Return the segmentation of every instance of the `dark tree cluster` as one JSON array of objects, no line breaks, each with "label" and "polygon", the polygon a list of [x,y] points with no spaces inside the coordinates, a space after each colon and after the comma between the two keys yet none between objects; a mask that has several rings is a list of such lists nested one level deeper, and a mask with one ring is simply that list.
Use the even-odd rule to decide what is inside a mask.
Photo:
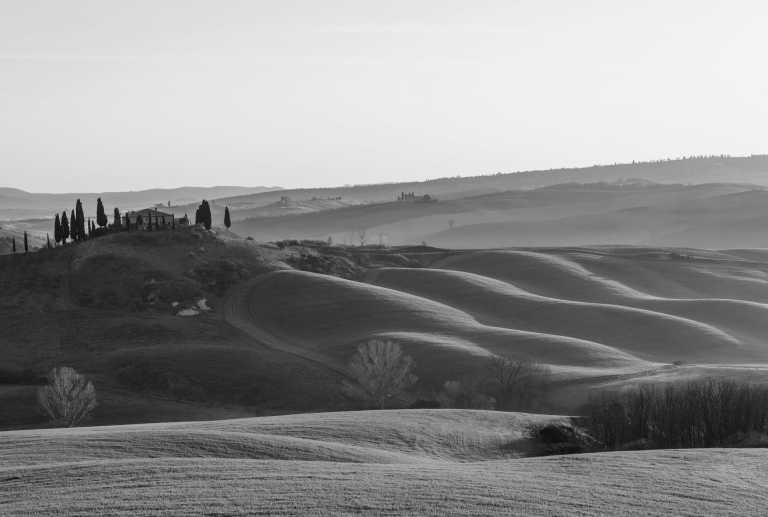
[{"label": "dark tree cluster", "polygon": [[195,218],[195,224],[202,224],[206,229],[210,230],[212,223],[212,216],[210,206],[207,200],[203,200],[199,206],[196,211]]},{"label": "dark tree cluster", "polygon": [[598,440],[608,449],[646,448],[693,448],[738,445],[750,436],[761,436],[768,432],[768,387],[764,386],[719,379],[710,379],[663,386],[644,385],[628,392],[603,394],[593,398],[586,408],[585,423],[591,435]]}]

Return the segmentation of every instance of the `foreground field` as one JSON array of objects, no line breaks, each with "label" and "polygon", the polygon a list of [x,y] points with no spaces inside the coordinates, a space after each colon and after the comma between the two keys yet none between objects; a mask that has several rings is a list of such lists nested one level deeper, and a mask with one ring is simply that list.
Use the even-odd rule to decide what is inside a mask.
[{"label": "foreground field", "polygon": [[464,410],[412,410],[313,414],[208,422],[4,432],[0,441],[0,513],[7,515],[29,514],[128,515],[184,514],[261,514],[302,515],[309,514],[622,515],[760,515],[768,502],[768,473],[764,467],[768,454],[763,450],[730,449],[628,452],[525,458],[533,446],[526,430],[535,425],[563,421],[563,417]]}]

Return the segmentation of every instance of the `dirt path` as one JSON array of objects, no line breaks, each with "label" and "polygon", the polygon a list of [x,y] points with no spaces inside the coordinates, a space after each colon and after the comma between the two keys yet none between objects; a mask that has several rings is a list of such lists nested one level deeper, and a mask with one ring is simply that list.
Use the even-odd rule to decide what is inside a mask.
[{"label": "dirt path", "polygon": [[223,317],[228,323],[241,330],[266,347],[300,357],[326,367],[343,376],[348,378],[348,373],[343,365],[325,356],[298,344],[291,343],[284,339],[276,337],[255,324],[249,309],[248,301],[251,293],[268,273],[231,288],[223,302]]}]

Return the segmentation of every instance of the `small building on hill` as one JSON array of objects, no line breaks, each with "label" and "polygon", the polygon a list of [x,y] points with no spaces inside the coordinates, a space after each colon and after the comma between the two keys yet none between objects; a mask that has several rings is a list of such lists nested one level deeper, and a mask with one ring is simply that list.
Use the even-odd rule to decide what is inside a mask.
[{"label": "small building on hill", "polygon": [[153,227],[157,226],[161,228],[173,226],[175,219],[175,224],[179,224],[179,220],[172,214],[162,211],[157,208],[147,208],[142,210],[126,212],[123,218],[126,225],[130,224],[130,228],[145,229],[151,220]]}]

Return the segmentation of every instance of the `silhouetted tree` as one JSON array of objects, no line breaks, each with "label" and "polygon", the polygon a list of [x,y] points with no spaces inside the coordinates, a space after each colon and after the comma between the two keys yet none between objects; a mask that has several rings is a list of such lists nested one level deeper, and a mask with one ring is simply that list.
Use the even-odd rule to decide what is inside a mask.
[{"label": "silhouetted tree", "polygon": [[108,221],[101,198],[97,198],[97,211],[96,220],[99,227],[103,228],[107,226]]},{"label": "silhouetted tree", "polygon": [[114,211],[113,221],[113,225],[116,229],[121,227],[121,220],[122,220],[119,208],[115,206]]},{"label": "silhouetted tree", "polygon": [[61,219],[61,240],[63,244],[66,244],[66,240],[70,235],[70,229],[66,211],[63,211]]},{"label": "silhouetted tree", "polygon": [[201,204],[198,208],[196,214],[196,224],[203,224],[206,229],[210,230],[212,223],[212,219],[210,206],[207,200],[203,200]]},{"label": "silhouetted tree", "polygon": [[78,233],[78,239],[84,239],[86,235],[85,218],[81,201],[79,198],[76,202],[76,213]]},{"label": "silhouetted tree", "polygon": [[229,209],[228,207],[225,207],[224,222],[225,227],[228,229],[231,227],[231,221]]},{"label": "silhouetted tree", "polygon": [[28,242],[28,236],[27,231],[24,231],[23,238],[24,246],[24,250],[25,254],[28,253],[29,249]]},{"label": "silhouetted tree", "polygon": [[136,228],[140,230],[144,223],[143,221],[143,218],[141,214],[140,213],[137,217],[136,222]]},{"label": "silhouetted tree", "polygon": [[47,249],[51,249],[51,245],[50,236],[47,232],[46,237],[46,245]]},{"label": "silhouetted tree", "polygon": [[73,209],[70,214],[69,224],[70,226],[70,236],[73,241],[77,241],[79,238],[79,229],[75,210]]},{"label": "silhouetted tree", "polygon": [[62,237],[61,221],[58,212],[55,216],[54,227],[54,240],[57,246],[61,241]]},{"label": "silhouetted tree", "polygon": [[13,236],[12,239],[12,253],[15,254],[16,252],[16,245],[15,236]]}]

